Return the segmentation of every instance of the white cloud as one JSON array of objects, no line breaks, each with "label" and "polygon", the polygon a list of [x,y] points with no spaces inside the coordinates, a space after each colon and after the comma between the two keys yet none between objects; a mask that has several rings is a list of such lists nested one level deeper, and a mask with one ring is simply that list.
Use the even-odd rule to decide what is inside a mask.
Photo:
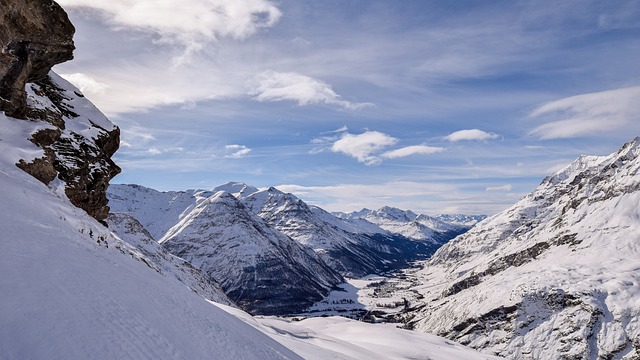
[{"label": "white cloud", "polygon": [[498,134],[486,132],[478,129],[469,129],[467,130],[463,130],[457,131],[445,137],[445,139],[452,142],[463,141],[483,141],[490,140],[498,138]]},{"label": "white cloud", "polygon": [[533,118],[546,117],[555,119],[534,129],[528,133],[541,139],[551,139],[570,138],[605,132],[610,132],[621,128],[629,124],[640,121],[640,86],[605,91],[579,95],[565,98],[547,103],[539,107],[528,115]]},{"label": "white cloud", "polygon": [[250,95],[254,95],[256,100],[273,102],[278,101],[292,101],[296,102],[301,106],[316,104],[325,104],[337,106],[349,110],[356,110],[373,105],[369,103],[354,103],[344,100],[326,83],[317,79],[293,72],[277,72],[269,70],[258,74],[255,79],[255,83],[250,91]]},{"label": "white cloud", "polygon": [[166,42],[178,42],[190,48],[197,48],[199,43],[216,40],[221,37],[243,39],[253,34],[261,28],[270,27],[277,23],[281,15],[280,11],[270,0],[188,0],[178,3],[166,0],[58,0],[59,4],[66,8],[90,8],[100,11],[109,23],[116,27],[125,27],[157,34]]},{"label": "white cloud", "polygon": [[506,184],[506,185],[486,187],[486,191],[489,192],[508,192],[512,191],[513,188],[511,184]]},{"label": "white cloud", "polygon": [[376,154],[383,150],[384,148],[396,144],[398,140],[386,134],[376,131],[368,131],[358,135],[347,133],[343,134],[341,138],[335,142],[331,148],[332,152],[339,152],[355,158],[359,161],[367,165],[376,165],[380,164],[382,160]]},{"label": "white cloud", "polygon": [[345,125],[335,130],[326,132],[324,133],[340,133],[348,131],[348,127]]},{"label": "white cloud", "polygon": [[231,144],[233,145],[226,145],[225,148],[225,158],[233,158],[237,159],[242,158],[249,154],[250,153],[252,149],[249,148],[243,145]]},{"label": "white cloud", "polygon": [[414,155],[425,155],[432,154],[443,151],[445,149],[441,147],[434,147],[423,145],[415,145],[401,148],[383,153],[381,157],[389,159],[404,157]]},{"label": "white cloud", "polygon": [[184,152],[184,148],[180,147],[171,147],[165,148],[151,147],[146,150],[146,153],[153,156],[157,155],[170,154],[179,154]]}]

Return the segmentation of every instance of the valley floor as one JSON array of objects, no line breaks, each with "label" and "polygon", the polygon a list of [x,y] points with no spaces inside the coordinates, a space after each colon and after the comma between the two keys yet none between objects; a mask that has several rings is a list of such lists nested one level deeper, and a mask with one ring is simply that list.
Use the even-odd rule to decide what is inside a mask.
[{"label": "valley floor", "polygon": [[[409,311],[423,306],[422,295],[414,289],[419,283],[416,273],[421,268],[415,264],[413,267],[399,270],[380,275],[371,275],[357,279],[347,278],[345,283],[341,284],[326,297],[309,308],[304,312],[294,315],[298,317],[312,317],[341,316],[367,322],[384,323],[402,323],[403,314]],[[396,324],[396,326],[404,326],[401,324]]]}]

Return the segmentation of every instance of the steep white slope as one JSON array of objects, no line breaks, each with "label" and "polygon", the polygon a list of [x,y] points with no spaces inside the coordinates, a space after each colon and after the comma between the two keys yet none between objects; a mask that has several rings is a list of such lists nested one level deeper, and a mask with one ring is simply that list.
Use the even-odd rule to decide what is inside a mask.
[{"label": "steep white slope", "polygon": [[478,349],[514,358],[535,359],[545,358],[624,359],[639,358],[640,352],[640,139],[624,145],[618,152],[605,157],[582,157],[565,169],[545,179],[539,187],[509,209],[482,222],[471,230],[441,248],[426,265],[421,275],[423,284],[418,290],[424,293],[426,306],[412,320],[417,329],[446,336]]},{"label": "steep white slope", "polygon": [[115,184],[110,186],[107,192],[111,212],[118,213],[125,213],[129,214],[139,221],[152,236],[156,240],[165,235],[168,230],[176,224],[194,208],[200,202],[214,194],[214,192],[202,191],[174,191],[162,192],[139,185],[123,185]]},{"label": "steep white slope", "polygon": [[222,304],[233,305],[219,285],[213,278],[203,271],[195,267],[188,262],[170,253],[154,240],[153,238],[139,222],[129,214],[121,213],[112,213],[106,220],[110,230],[116,234],[122,239],[140,251],[145,257],[145,261],[151,261],[146,264],[163,274],[174,277],[187,286],[193,291],[208,299]]},{"label": "steep white slope", "polygon": [[279,314],[299,311],[325,296],[336,285],[342,282],[342,278],[325,264],[314,252],[268,226],[262,219],[252,214],[232,195],[224,191],[220,191],[200,203],[158,241],[172,253],[187,260],[216,279],[231,299],[244,309],[253,313],[270,314]]},{"label": "steep white slope", "polygon": [[230,359],[279,359],[300,357],[245,323],[212,305],[171,276],[165,276],[148,266],[142,253],[117,238],[83,211],[72,206],[63,196],[59,195],[13,165],[23,155],[37,155],[38,151],[23,137],[32,131],[29,121],[11,119],[0,115],[0,255],[0,357],[7,359],[199,359],[209,358]]}]

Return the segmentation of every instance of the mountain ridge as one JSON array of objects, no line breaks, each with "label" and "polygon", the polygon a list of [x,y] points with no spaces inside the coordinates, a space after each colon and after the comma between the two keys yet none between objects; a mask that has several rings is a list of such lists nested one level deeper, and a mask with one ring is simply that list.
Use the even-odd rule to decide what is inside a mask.
[{"label": "mountain ridge", "polygon": [[425,307],[412,314],[411,327],[438,334],[493,354],[515,358],[631,358],[640,356],[640,328],[638,324],[640,295],[637,285],[640,281],[640,206],[640,138],[635,138],[610,155],[601,157],[583,156],[561,170],[543,180],[539,187],[508,209],[485,220],[469,231],[440,248],[427,263],[419,275],[423,285],[416,288],[425,298]]}]

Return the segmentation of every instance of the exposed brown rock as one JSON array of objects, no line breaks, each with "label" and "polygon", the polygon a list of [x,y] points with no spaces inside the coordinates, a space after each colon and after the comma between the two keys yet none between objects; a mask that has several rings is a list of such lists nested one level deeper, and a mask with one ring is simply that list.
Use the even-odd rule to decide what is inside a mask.
[{"label": "exposed brown rock", "polygon": [[0,0],[0,45],[1,49],[0,58],[0,109],[10,116],[18,118],[25,118],[26,102],[25,84],[45,78],[53,65],[72,59],[74,50],[73,35],[75,30],[64,10],[52,0]]},{"label": "exposed brown rock", "polygon": [[79,96],[74,92],[66,91],[58,86],[48,75],[46,78],[30,85],[35,96],[47,98],[53,104],[45,108],[28,108],[26,112],[30,120],[44,121],[54,126],[40,130],[31,135],[31,141],[45,150],[45,156],[28,163],[21,161],[16,165],[41,181],[47,184],[56,177],[65,182],[65,192],[70,201],[101,222],[110,214],[106,192],[110,180],[120,172],[120,168],[110,159],[119,147],[120,131],[117,126],[106,130],[88,119],[88,127],[93,129],[96,135],[90,138],[66,129],[65,122],[80,121],[80,115],[76,114],[71,103],[72,97]]},{"label": "exposed brown rock", "polygon": [[[0,110],[9,116],[30,121],[39,121],[47,124],[31,135],[30,141],[44,149],[44,156],[29,162],[21,159],[16,165],[47,185],[57,177],[65,183],[65,192],[70,201],[101,222],[107,217],[109,210],[106,192],[110,179],[120,172],[120,168],[110,159],[119,146],[119,129],[111,124],[100,114],[79,114],[73,106],[81,102],[80,108],[92,105],[77,91],[70,90],[63,79],[50,72],[53,65],[72,59],[74,47],[73,38],[75,30],[64,10],[52,0],[0,0]],[[103,128],[91,119],[94,115],[103,118],[102,125],[109,124],[108,128]],[[29,101],[25,86],[30,89]]]}]

